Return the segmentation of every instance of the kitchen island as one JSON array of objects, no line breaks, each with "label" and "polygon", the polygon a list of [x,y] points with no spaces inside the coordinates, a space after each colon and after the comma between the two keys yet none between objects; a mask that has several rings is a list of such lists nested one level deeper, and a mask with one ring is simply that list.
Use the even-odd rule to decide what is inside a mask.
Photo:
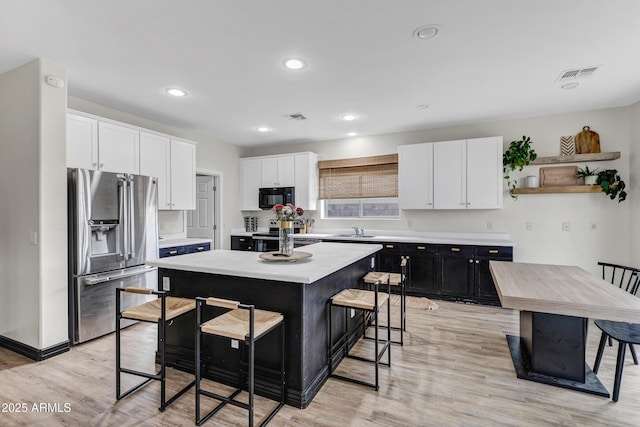
[{"label": "kitchen island", "polygon": [[[148,261],[147,264],[158,267],[159,288],[169,290],[171,295],[189,298],[210,296],[238,300],[244,303],[255,304],[256,308],[280,312],[285,316],[286,341],[285,345],[286,359],[287,403],[303,409],[309,404],[328,376],[327,359],[327,303],[330,297],[343,289],[356,287],[363,276],[371,269],[373,256],[383,246],[370,244],[318,243],[300,248],[313,256],[296,262],[273,262],[262,260],[256,252],[217,250]],[[239,359],[238,350],[231,348],[228,340],[210,337],[203,344],[204,376],[233,386],[238,379]],[[256,347],[256,392],[276,399],[279,392],[278,370],[280,357],[280,336],[274,332],[259,340]],[[194,345],[195,313],[188,313],[167,328],[167,365],[189,371],[194,369]],[[335,311],[333,324],[341,327],[343,320],[341,311]],[[214,308],[206,307],[205,318],[213,316],[216,312]],[[355,324],[362,320],[357,316],[349,320]]]}]

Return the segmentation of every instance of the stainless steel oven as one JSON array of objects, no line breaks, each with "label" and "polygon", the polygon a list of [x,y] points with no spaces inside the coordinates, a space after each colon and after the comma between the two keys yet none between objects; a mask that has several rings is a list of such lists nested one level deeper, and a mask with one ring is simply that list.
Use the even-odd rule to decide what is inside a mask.
[{"label": "stainless steel oven", "polygon": [[295,204],[295,187],[275,187],[273,188],[259,188],[259,208],[263,210],[268,210],[277,204]]}]

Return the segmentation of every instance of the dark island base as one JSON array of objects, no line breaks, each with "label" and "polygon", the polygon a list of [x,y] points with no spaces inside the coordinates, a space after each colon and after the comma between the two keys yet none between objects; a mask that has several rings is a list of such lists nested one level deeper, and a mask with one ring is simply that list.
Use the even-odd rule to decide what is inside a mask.
[{"label": "dark island base", "polygon": [[[189,298],[212,296],[236,300],[249,304],[255,304],[256,308],[280,312],[285,317],[286,351],[285,362],[287,389],[286,404],[305,409],[329,376],[327,361],[327,304],[330,297],[344,289],[356,287],[371,265],[369,256],[310,284],[294,283],[192,272],[160,268],[158,278],[160,287],[168,279],[170,283],[170,295]],[[236,387],[241,369],[241,359],[246,361],[246,357],[240,357],[239,350],[231,348],[229,339],[207,336],[202,343],[203,377]],[[277,400],[279,396],[280,331],[276,330],[261,338],[256,345],[256,393]],[[189,372],[194,372],[194,350],[195,312],[177,318],[167,329],[167,365]],[[344,320],[343,310],[334,310],[332,323],[334,327],[333,336],[338,339]],[[349,319],[349,330],[361,335],[362,315]],[[212,318],[220,309],[204,306],[203,319]],[[349,339],[353,343],[358,339],[356,334]]]},{"label": "dark island base", "polygon": [[610,394],[595,374],[585,362],[584,366],[585,381],[581,382],[549,375],[542,374],[531,371],[531,362],[527,352],[523,345],[519,336],[507,335],[507,339],[517,378],[556,386],[606,397],[610,397]]}]

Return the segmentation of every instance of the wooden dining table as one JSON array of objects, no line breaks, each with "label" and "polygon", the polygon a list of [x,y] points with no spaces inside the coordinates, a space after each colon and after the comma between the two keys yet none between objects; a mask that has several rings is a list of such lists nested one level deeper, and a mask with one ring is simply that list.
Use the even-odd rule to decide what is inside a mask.
[{"label": "wooden dining table", "polygon": [[518,378],[539,382],[608,397],[609,393],[585,361],[588,319],[600,319],[636,323],[640,323],[640,299],[579,267],[573,266],[538,264],[498,261],[490,261],[489,266],[503,308],[520,310],[520,336],[506,335],[516,373]]}]

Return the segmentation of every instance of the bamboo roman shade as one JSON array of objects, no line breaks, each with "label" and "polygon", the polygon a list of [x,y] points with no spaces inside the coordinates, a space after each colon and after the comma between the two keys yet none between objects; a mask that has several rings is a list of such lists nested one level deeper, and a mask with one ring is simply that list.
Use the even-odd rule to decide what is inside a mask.
[{"label": "bamboo roman shade", "polygon": [[398,158],[397,154],[384,155],[358,158],[318,161],[319,173],[319,199],[325,199],[385,198],[386,197],[398,197]]}]

